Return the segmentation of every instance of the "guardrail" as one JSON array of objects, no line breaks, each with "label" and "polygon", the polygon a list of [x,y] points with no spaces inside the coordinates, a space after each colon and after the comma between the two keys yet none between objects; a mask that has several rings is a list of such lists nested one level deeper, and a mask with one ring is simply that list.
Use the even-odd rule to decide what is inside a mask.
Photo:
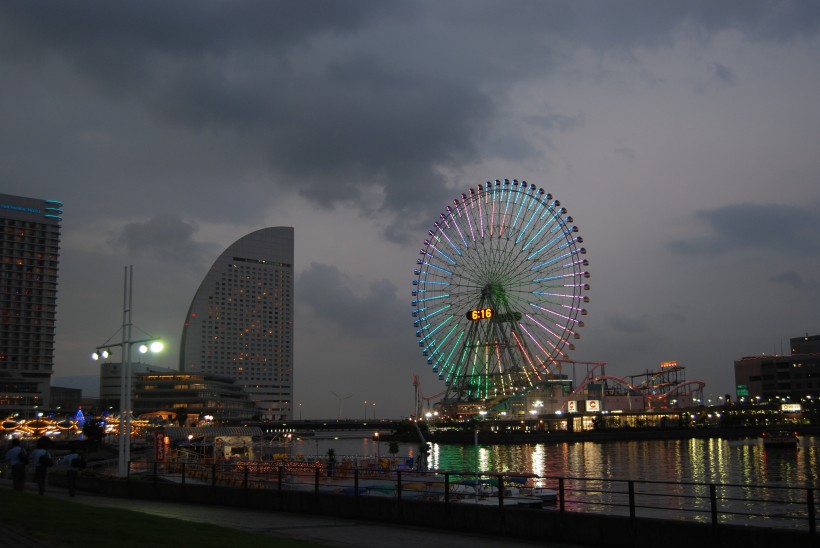
[{"label": "guardrail", "polygon": [[247,489],[292,490],[349,495],[353,497],[386,497],[437,501],[443,504],[473,504],[498,507],[501,511],[510,506],[541,507],[550,512],[580,512],[627,516],[632,519],[640,517],[692,521],[714,525],[737,524],[801,530],[817,535],[816,508],[817,486],[800,487],[765,484],[745,484],[678,482],[559,476],[539,476],[528,474],[457,471],[429,471],[336,468],[302,462],[245,462],[212,464],[131,462],[129,466],[129,479],[224,486]]}]

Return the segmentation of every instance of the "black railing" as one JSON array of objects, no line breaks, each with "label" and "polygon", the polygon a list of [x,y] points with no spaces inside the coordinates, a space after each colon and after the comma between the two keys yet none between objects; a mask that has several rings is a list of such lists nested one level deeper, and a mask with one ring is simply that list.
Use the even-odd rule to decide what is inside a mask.
[{"label": "black railing", "polygon": [[360,497],[393,497],[400,501],[415,499],[438,501],[444,504],[473,504],[496,506],[502,510],[511,506],[543,507],[546,511],[569,512],[588,512],[627,516],[631,519],[642,517],[696,521],[716,526],[729,523],[806,530],[817,534],[815,499],[818,486],[797,487],[780,485],[680,482],[551,476],[452,471],[374,470],[370,468],[338,468],[306,463],[245,462],[212,464],[131,462],[128,479],[226,486],[245,489],[296,490],[317,493],[334,493]]}]

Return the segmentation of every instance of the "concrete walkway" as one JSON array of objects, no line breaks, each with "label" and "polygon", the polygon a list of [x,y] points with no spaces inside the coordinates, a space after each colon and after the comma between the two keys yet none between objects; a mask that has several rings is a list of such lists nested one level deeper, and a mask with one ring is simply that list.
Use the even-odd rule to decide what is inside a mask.
[{"label": "concrete walkway", "polygon": [[[574,544],[539,542],[482,535],[475,535],[376,522],[270,511],[252,510],[241,508],[182,504],[170,502],[106,497],[79,491],[71,500],[64,488],[49,486],[46,491],[46,496],[62,499],[76,503],[124,509],[169,518],[216,525],[229,528],[256,532],[306,541],[330,547],[382,548],[388,544],[392,548],[416,548],[428,546],[445,546],[449,548],[543,547],[560,548],[584,548]],[[0,481],[4,488],[11,489],[10,482]]]}]

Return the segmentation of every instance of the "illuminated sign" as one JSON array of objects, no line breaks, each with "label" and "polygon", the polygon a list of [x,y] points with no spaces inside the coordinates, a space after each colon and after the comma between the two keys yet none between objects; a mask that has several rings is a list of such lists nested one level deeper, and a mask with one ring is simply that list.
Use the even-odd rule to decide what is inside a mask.
[{"label": "illuminated sign", "polygon": [[165,459],[165,432],[163,429],[159,429],[153,432],[154,440],[154,460],[157,462],[163,462]]},{"label": "illuminated sign", "polygon": [[785,403],[781,405],[781,409],[783,413],[800,413],[802,409],[800,403]]},{"label": "illuminated sign", "polygon": [[596,412],[600,411],[600,402],[597,400],[588,400],[584,403],[586,403],[586,411],[589,412]]},{"label": "illuminated sign", "polygon": [[666,362],[662,362],[660,365],[661,368],[675,367],[679,366],[677,361],[668,361]]},{"label": "illuminated sign", "polygon": [[468,311],[466,314],[467,319],[472,321],[476,321],[485,319],[489,319],[493,317],[493,308],[484,308],[482,309],[476,309]]},{"label": "illuminated sign", "polygon": [[577,412],[577,402],[575,401],[567,401],[567,410],[570,414],[571,413]]}]

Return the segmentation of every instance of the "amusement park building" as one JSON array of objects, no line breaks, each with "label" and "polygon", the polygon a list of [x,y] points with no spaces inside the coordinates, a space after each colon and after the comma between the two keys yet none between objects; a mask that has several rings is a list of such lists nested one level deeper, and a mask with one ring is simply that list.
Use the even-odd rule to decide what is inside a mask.
[{"label": "amusement park building", "polygon": [[256,408],[256,414],[260,419],[277,420],[292,418],[293,370],[293,287],[294,231],[292,227],[270,227],[246,235],[227,248],[214,263],[196,293],[187,314],[183,330],[180,359],[180,371],[184,373],[218,375],[233,378],[248,393]]},{"label": "amusement park building", "polygon": [[820,335],[809,336],[790,338],[791,355],[768,355],[744,357],[734,361],[735,379],[738,398],[759,398],[765,400],[776,398],[788,398],[796,402],[805,397],[820,398]]},{"label": "amusement park building", "polygon": [[0,414],[29,413],[37,407],[47,407],[49,403],[50,383],[54,362],[54,343],[62,204],[56,201],[21,197],[0,194],[0,314]]}]

